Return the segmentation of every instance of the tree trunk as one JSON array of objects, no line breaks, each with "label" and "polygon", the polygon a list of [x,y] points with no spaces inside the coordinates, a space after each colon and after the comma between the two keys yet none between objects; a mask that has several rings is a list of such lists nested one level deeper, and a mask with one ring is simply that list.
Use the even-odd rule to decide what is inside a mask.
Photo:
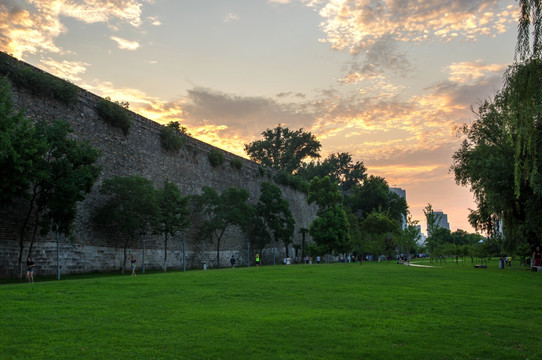
[{"label": "tree trunk", "polygon": [[23,263],[22,259],[24,248],[24,235],[29,222],[37,195],[37,186],[34,186],[32,199],[30,201],[30,205],[22,225],[20,229],[19,236],[19,254],[18,258],[19,272],[19,279],[21,279],[23,274]]},{"label": "tree trunk", "polygon": [[127,255],[127,251],[128,239],[126,239],[124,244],[123,259],[123,264],[121,268],[121,273],[123,274],[125,273],[126,265]]}]

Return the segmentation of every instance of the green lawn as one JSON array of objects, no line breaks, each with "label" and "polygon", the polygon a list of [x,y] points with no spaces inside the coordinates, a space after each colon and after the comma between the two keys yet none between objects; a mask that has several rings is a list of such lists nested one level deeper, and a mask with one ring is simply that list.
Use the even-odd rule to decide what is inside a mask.
[{"label": "green lawn", "polygon": [[274,266],[139,275],[135,277],[121,276],[71,277],[66,280],[0,285],[0,359],[356,359],[542,359],[542,275],[517,268],[498,269],[495,261],[486,270],[449,263],[440,268],[407,267],[393,263]]}]

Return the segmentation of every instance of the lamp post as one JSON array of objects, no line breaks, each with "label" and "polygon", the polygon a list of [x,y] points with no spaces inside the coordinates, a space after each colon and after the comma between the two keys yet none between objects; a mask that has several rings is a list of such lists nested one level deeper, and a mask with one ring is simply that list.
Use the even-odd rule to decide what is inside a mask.
[{"label": "lamp post", "polygon": [[59,248],[59,244],[60,236],[58,232],[56,232],[56,236],[57,254],[57,280],[60,280],[60,263]]},{"label": "lamp post", "polygon": [[183,231],[182,237],[183,241],[183,272],[187,271],[186,270],[186,253],[185,249],[186,243],[186,235]]},{"label": "lamp post", "polygon": [[250,267],[250,240],[247,240],[247,267]]},{"label": "lamp post", "polygon": [[203,270],[205,270],[207,269],[207,265],[205,261],[205,241],[206,240],[202,239],[202,262]]}]

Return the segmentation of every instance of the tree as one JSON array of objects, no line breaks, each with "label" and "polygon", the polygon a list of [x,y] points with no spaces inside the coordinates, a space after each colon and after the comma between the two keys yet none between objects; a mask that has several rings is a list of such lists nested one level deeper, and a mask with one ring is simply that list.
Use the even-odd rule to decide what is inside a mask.
[{"label": "tree", "polygon": [[372,212],[361,222],[361,231],[366,241],[370,243],[369,247],[376,252],[376,255],[386,255],[389,259],[393,254],[396,247],[395,240],[401,236],[401,229],[398,222],[391,218],[386,214],[382,212]]},{"label": "tree", "polygon": [[[542,50],[542,39],[541,35],[542,31],[542,3],[538,0],[519,0],[520,9],[521,13],[519,18],[518,31],[518,36],[516,46],[516,57],[521,61],[531,58],[539,58]],[[534,36],[533,42],[530,37],[531,31]]]},{"label": "tree", "polygon": [[256,213],[262,220],[266,227],[270,230],[275,241],[283,241],[286,251],[286,257],[288,257],[288,245],[292,243],[292,239],[295,225],[295,221],[290,210],[288,201],[282,198],[282,192],[277,186],[267,182],[261,183],[261,192],[258,204],[256,206]]},{"label": "tree", "polygon": [[421,238],[421,234],[419,229],[417,225],[418,221],[413,219],[409,216],[406,226],[401,232],[400,236],[396,239],[399,240],[396,242],[399,252],[405,254],[408,258],[418,246],[418,242]]},{"label": "tree", "polygon": [[220,267],[220,250],[221,240],[226,230],[231,226],[238,226],[244,229],[253,215],[253,208],[247,202],[249,194],[246,190],[233,187],[228,188],[220,194],[212,188],[207,186],[202,188],[202,194],[193,197],[197,212],[203,216],[203,221],[201,235],[211,240],[216,239],[216,251],[217,267]]},{"label": "tree", "polygon": [[[493,101],[487,101],[479,107],[476,120],[471,124],[463,127],[462,132],[466,137],[463,141],[460,148],[454,153],[452,166],[457,184],[469,186],[474,195],[478,207],[469,214],[469,222],[478,230],[482,231],[489,236],[499,236],[502,230],[504,237],[504,250],[513,252],[514,248],[524,242],[531,244],[539,243],[542,226],[539,220],[542,215],[541,195],[537,195],[532,183],[526,180],[520,182],[519,197],[515,185],[515,176],[516,166],[514,158],[519,129],[506,120],[511,116],[510,107],[503,94],[498,93]],[[542,145],[542,130],[538,125],[536,129],[538,147]]]},{"label": "tree", "polygon": [[36,124],[33,132],[34,144],[40,144],[35,149],[37,154],[28,170],[28,177],[25,183],[27,187],[26,192],[20,200],[24,199],[25,214],[19,233],[19,254],[18,261],[21,277],[23,264],[24,238],[29,226],[33,229],[28,253],[30,257],[38,228],[41,236],[45,236],[52,230],[58,235],[62,234],[67,236],[71,235],[71,229],[77,213],[76,205],[86,197],[101,172],[101,168],[95,165],[100,152],[86,142],[80,142],[68,137],[72,130],[69,124],[64,121],[57,120],[50,123],[41,121]]},{"label": "tree", "polygon": [[33,123],[30,119],[26,118],[23,111],[15,112],[12,99],[11,91],[8,83],[5,78],[0,81],[0,203],[4,205],[8,204],[12,204],[15,199],[22,198],[29,198],[28,189],[37,177],[35,165],[45,151],[46,147],[44,140],[35,136],[35,127]]},{"label": "tree", "polygon": [[123,249],[123,259],[122,272],[124,273],[126,267],[127,255],[127,250],[129,243],[134,241],[140,234],[148,231],[156,221],[159,216],[159,210],[156,191],[152,181],[136,175],[123,177],[117,176],[104,180],[101,188],[99,192],[107,197],[104,203],[98,210],[95,217],[95,221],[98,226],[102,227],[119,236],[118,241],[122,243]]},{"label": "tree", "polygon": [[[514,166],[515,194],[519,198],[521,190],[521,184],[527,180],[537,196],[542,194],[542,185],[540,181],[538,158],[540,139],[538,134],[542,117],[540,109],[542,102],[541,96],[542,90],[542,64],[541,60],[542,50],[542,3],[538,0],[519,0],[520,14],[518,28],[518,34],[515,52],[515,63],[506,71],[503,90],[504,97],[509,106],[512,116],[506,118],[512,127],[516,129],[517,138],[515,139]],[[531,42],[531,32],[533,37]]]},{"label": "tree", "polygon": [[309,233],[318,246],[325,248],[327,253],[340,252],[348,250],[350,238],[348,219],[342,205],[342,196],[336,183],[333,183],[328,176],[321,179],[317,177],[312,179],[309,188],[309,194],[307,200],[309,204],[314,203],[318,206],[317,214],[317,218],[311,222],[309,229]]},{"label": "tree", "polygon": [[350,191],[354,186],[362,184],[365,179],[367,178],[366,169],[363,162],[359,162],[353,163],[352,156],[348,153],[339,153],[329,155],[326,159],[321,162],[317,161],[317,162],[312,161],[307,164],[303,163],[298,173],[308,181],[309,181],[316,176],[322,178],[328,175],[332,181],[338,183],[343,193]]},{"label": "tree", "polygon": [[163,271],[166,272],[167,268],[167,256],[168,240],[169,236],[173,237],[180,231],[189,226],[189,211],[188,207],[189,201],[189,197],[183,197],[177,185],[166,179],[164,182],[163,187],[157,191],[157,198],[159,210],[159,215],[157,223],[155,227],[155,231],[161,234],[164,234],[164,256]]},{"label": "tree", "polygon": [[391,192],[388,183],[384,178],[370,175],[362,184],[354,186],[353,190],[346,198],[345,202],[354,213],[362,220],[371,213],[377,211],[389,213],[391,217],[400,223],[406,218],[408,210],[406,200],[395,193]]},{"label": "tree", "polygon": [[321,145],[314,135],[309,132],[304,132],[303,129],[292,131],[285,127],[283,127],[279,124],[275,129],[268,129],[262,133],[264,139],[255,141],[245,145],[245,150],[251,160],[274,169],[286,171],[288,173],[294,173],[299,169],[303,160],[307,158],[316,158],[320,156],[319,152]]},{"label": "tree", "polygon": [[423,210],[424,214],[426,218],[427,230],[428,237],[432,236],[440,227],[440,221],[442,217],[442,214],[436,213],[434,211],[431,204],[429,203]]}]

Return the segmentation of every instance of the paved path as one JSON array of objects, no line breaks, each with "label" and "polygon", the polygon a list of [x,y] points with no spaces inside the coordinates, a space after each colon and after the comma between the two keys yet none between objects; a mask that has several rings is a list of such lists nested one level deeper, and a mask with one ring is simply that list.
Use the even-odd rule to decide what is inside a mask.
[{"label": "paved path", "polygon": [[407,262],[403,263],[404,265],[409,266],[419,267],[430,268],[441,268],[437,266],[425,265],[417,264],[410,262],[412,263],[408,263]]}]

